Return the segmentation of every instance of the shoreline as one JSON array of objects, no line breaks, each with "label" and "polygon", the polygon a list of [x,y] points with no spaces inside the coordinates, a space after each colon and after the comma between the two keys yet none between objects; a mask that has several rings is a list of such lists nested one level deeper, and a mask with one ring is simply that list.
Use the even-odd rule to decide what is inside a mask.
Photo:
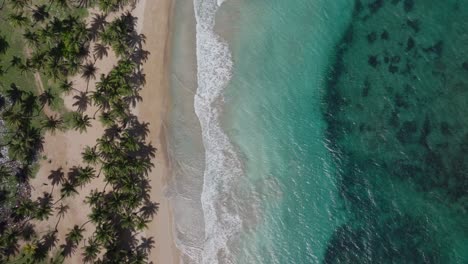
[{"label": "shoreline", "polygon": [[175,6],[173,16],[174,20],[172,41],[172,45],[170,78],[171,106],[168,140],[169,140],[169,157],[172,162],[172,176],[168,185],[168,196],[173,209],[175,220],[176,243],[180,251],[183,263],[202,263],[202,254],[205,237],[205,225],[201,201],[201,195],[204,181],[205,161],[205,151],[202,140],[202,133],[199,120],[195,113],[194,100],[198,85],[196,50],[196,25],[193,1],[175,0]]},{"label": "shoreline", "polygon": [[168,181],[172,174],[171,163],[168,155],[167,122],[170,105],[170,89],[169,78],[171,47],[172,27],[172,18],[174,6],[174,0],[160,0],[139,2],[135,10],[142,21],[138,27],[147,38],[145,48],[151,53],[143,67],[147,82],[141,93],[143,100],[136,110],[142,121],[149,122],[150,142],[154,140],[158,152],[154,161],[155,166],[149,176],[152,189],[151,194],[152,199],[159,203],[159,209],[153,220],[149,223],[146,232],[147,237],[153,237],[155,246],[151,251],[149,260],[158,263],[180,263],[180,253],[175,243],[175,225],[173,213],[166,192]]}]

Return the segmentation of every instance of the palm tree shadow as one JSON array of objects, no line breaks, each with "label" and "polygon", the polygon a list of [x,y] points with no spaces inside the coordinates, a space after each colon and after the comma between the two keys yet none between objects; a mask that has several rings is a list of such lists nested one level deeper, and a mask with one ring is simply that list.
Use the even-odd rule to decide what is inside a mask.
[{"label": "palm tree shadow", "polygon": [[158,209],[159,211],[159,203],[154,202],[150,201],[152,200],[146,199],[143,205],[140,210],[142,216],[149,219],[154,217],[155,214],[156,216]]},{"label": "palm tree shadow", "polygon": [[110,127],[105,129],[104,133],[105,137],[106,137],[110,139],[114,139],[120,136],[120,132],[123,130],[117,125],[115,124]]},{"label": "palm tree shadow", "polygon": [[39,242],[34,254],[34,258],[38,260],[44,260],[47,256],[48,252],[55,247],[58,241],[57,232],[55,231],[51,231],[46,234],[42,237],[40,242]]},{"label": "palm tree shadow", "polygon": [[108,56],[108,53],[109,47],[105,45],[100,43],[96,43],[93,49],[94,49],[93,53],[95,61],[96,60],[102,60],[103,58]]},{"label": "palm tree shadow", "polygon": [[150,131],[149,128],[149,123],[147,122],[140,122],[136,116],[131,117],[131,118],[129,122],[130,125],[128,129],[130,135],[143,141],[146,139]]},{"label": "palm tree shadow", "polygon": [[61,245],[60,248],[62,250],[61,254],[65,257],[70,257],[75,252],[77,247],[72,241],[68,240],[66,240],[66,243]]},{"label": "palm tree shadow", "polygon": [[30,223],[25,223],[21,230],[21,234],[22,238],[26,241],[30,241],[31,240],[36,236],[35,227],[34,225]]},{"label": "palm tree shadow", "polygon": [[149,237],[147,238],[143,237],[140,244],[137,248],[137,250],[142,250],[148,253],[155,247],[155,244],[154,237]]},{"label": "palm tree shadow", "polygon": [[90,23],[89,31],[89,35],[91,40],[96,40],[99,35],[105,28],[105,27],[108,23],[106,19],[107,19],[107,14],[103,14],[95,14],[92,19]]},{"label": "palm tree shadow", "polygon": [[27,183],[29,179],[29,175],[31,175],[32,170],[30,166],[26,165],[21,166],[23,167],[18,168],[16,173],[15,175],[19,183]]},{"label": "palm tree shadow", "polygon": [[41,208],[46,206],[52,203],[53,198],[51,194],[47,192],[43,192],[43,196],[37,198],[39,205]]},{"label": "palm tree shadow", "polygon": [[70,183],[75,184],[77,180],[77,176],[79,175],[80,171],[78,167],[76,166],[72,166],[74,167],[70,168],[69,172],[67,173],[67,177]]},{"label": "palm tree shadow", "polygon": [[80,94],[73,97],[76,101],[74,102],[72,106],[76,106],[77,107],[77,111],[82,113],[86,111],[90,102],[88,95],[86,92],[80,92]]},{"label": "palm tree shadow", "polygon": [[48,178],[51,182],[52,186],[55,186],[61,184],[65,179],[64,177],[65,175],[62,167],[60,167],[56,170],[51,170],[51,172],[48,177]]},{"label": "palm tree shadow", "polygon": [[132,54],[131,53],[130,59],[138,65],[143,63],[147,61],[151,53],[148,51],[141,48],[136,48]]}]

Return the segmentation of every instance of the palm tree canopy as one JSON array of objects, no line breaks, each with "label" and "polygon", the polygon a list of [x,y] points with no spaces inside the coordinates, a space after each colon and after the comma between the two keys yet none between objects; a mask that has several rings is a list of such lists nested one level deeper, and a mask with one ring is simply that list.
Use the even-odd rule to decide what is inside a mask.
[{"label": "palm tree canopy", "polygon": [[84,263],[94,263],[95,260],[100,252],[100,245],[96,239],[90,238],[88,240],[88,245],[84,246],[83,249],[83,259]]},{"label": "palm tree canopy", "polygon": [[85,229],[80,227],[77,225],[75,225],[70,231],[70,232],[66,234],[66,239],[72,243],[74,244],[78,244],[83,238],[83,233],[85,230]]},{"label": "palm tree canopy", "polygon": [[86,163],[94,165],[95,164],[99,161],[99,155],[97,151],[96,152],[96,147],[92,147],[86,146],[84,151],[80,154],[82,154],[83,161]]},{"label": "palm tree canopy", "polygon": [[71,81],[69,81],[65,79],[66,80],[61,80],[59,83],[59,89],[64,92],[68,94],[70,92],[74,89],[73,86],[73,82]]},{"label": "palm tree canopy", "polygon": [[79,193],[78,192],[76,189],[74,184],[73,184],[69,181],[65,181],[62,185],[62,187],[60,191],[63,198],[64,197],[68,197],[72,196]]},{"label": "palm tree canopy", "polygon": [[75,112],[72,114],[71,123],[72,127],[77,130],[81,133],[85,132],[87,129],[87,128],[91,126],[91,118],[87,115],[85,115]]},{"label": "palm tree canopy", "polygon": [[77,177],[76,175],[77,183],[78,185],[83,186],[83,185],[88,183],[91,182],[92,179],[96,177],[94,168],[93,168],[89,166],[85,166],[87,167],[82,167],[78,168]]}]

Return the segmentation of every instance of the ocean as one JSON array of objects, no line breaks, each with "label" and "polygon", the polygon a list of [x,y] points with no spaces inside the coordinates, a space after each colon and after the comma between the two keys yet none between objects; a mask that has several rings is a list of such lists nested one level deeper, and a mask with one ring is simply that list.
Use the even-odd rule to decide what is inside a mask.
[{"label": "ocean", "polygon": [[174,208],[177,244],[183,254],[184,263],[466,263],[468,259],[468,120],[465,114],[468,104],[468,0],[333,0],[193,0],[176,2],[172,73],[171,156],[174,173],[168,192]]}]

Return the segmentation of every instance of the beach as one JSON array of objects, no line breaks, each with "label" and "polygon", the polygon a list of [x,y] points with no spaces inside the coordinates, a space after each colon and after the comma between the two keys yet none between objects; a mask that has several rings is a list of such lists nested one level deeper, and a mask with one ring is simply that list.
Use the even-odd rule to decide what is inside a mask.
[{"label": "beach", "polygon": [[[167,153],[167,147],[166,122],[170,104],[168,74],[170,60],[171,18],[174,0],[155,0],[147,1],[143,0],[138,2],[132,12],[138,19],[137,30],[146,36],[146,44],[143,48],[151,53],[143,67],[146,75],[146,83],[140,94],[142,100],[133,111],[141,121],[149,123],[149,129],[148,140],[157,150],[156,156],[153,160],[154,167],[149,176],[151,188],[151,199],[159,204],[158,212],[149,224],[144,236],[153,238],[154,244],[149,260],[155,263],[179,263],[179,253],[175,245],[173,234],[174,232],[172,212],[165,194],[167,181],[171,173],[170,164]],[[70,130],[53,134],[46,133],[43,152],[37,176],[31,180],[32,198],[40,197],[45,191],[49,191],[54,187],[50,185],[51,175],[65,174],[74,166],[82,164],[81,154],[85,146],[93,146],[103,132],[103,128],[97,120],[92,120],[92,126],[84,133]],[[58,220],[58,242],[63,243],[66,233],[75,225],[83,225],[87,220],[87,215],[90,211],[88,206],[82,201],[93,189],[101,189],[105,186],[101,178],[97,178],[79,192],[77,196],[65,199],[61,202],[69,207],[68,213],[61,219],[54,214],[48,221],[35,222],[39,232],[44,232],[53,229]],[[96,63],[99,73],[107,73],[116,62],[116,58],[110,50],[109,56]],[[80,247],[71,257],[66,259],[64,263],[82,263]],[[73,95],[64,96],[65,106],[69,109],[75,109]],[[72,79],[77,89],[85,89],[86,83],[78,76]],[[93,232],[94,227],[88,224],[84,233],[85,237]],[[90,105],[85,113],[92,116],[96,109]],[[60,187],[52,190],[55,197],[60,197]],[[91,91],[94,86],[93,79],[89,86]]]},{"label": "beach", "polygon": [[175,245],[173,233],[174,233],[172,211],[170,207],[169,202],[165,194],[168,178],[172,174],[167,152],[167,117],[170,105],[170,100],[168,74],[171,50],[171,17],[173,10],[174,1],[170,0],[147,0],[144,10],[144,16],[142,32],[147,37],[146,44],[146,49],[151,53],[147,62],[145,63],[144,68],[147,83],[141,94],[143,101],[139,104],[138,115],[142,120],[150,123],[150,132],[149,136],[154,145],[158,150],[155,162],[155,167],[150,175],[152,189],[151,198],[159,203],[159,209],[155,218],[149,225],[146,235],[154,237],[155,247],[151,253],[150,260],[156,263],[179,263],[179,253]]},{"label": "beach", "polygon": [[[144,49],[150,53],[142,66],[146,81],[140,93],[141,99],[130,111],[149,127],[145,140],[157,149],[150,174],[151,200],[158,203],[158,211],[146,229],[135,236],[154,243],[149,259],[151,263],[173,264],[274,263],[402,263],[407,261],[434,263],[467,263],[466,237],[466,177],[468,169],[468,123],[465,117],[468,91],[467,28],[468,5],[460,5],[458,0],[441,1],[307,0],[140,0],[129,10],[137,19],[136,32],[145,35]],[[50,193],[60,198],[60,186],[50,185],[55,180],[82,164],[82,152],[86,146],[93,146],[105,130],[94,118],[86,132],[71,130],[45,134],[44,150],[40,157],[37,175],[31,182],[33,200]],[[75,226],[85,226],[84,238],[93,233],[92,223],[87,224],[90,208],[82,201],[95,189],[106,189],[102,177],[94,179],[74,196],[59,201],[53,206],[68,205],[68,213],[63,216],[52,215],[48,221],[32,221],[41,234],[58,227],[57,249],[64,243],[67,232]],[[78,91],[63,97],[66,109],[76,110],[76,98],[88,85],[79,75],[71,78]],[[96,63],[97,75],[108,73],[118,60],[110,49],[109,55]],[[82,263],[82,247],[78,248],[64,263]],[[90,105],[83,113],[92,116],[98,110]],[[96,79],[89,82],[89,91],[95,91]],[[40,74],[35,74],[36,81],[43,90]],[[46,106],[43,111],[49,116],[55,113]]]}]

